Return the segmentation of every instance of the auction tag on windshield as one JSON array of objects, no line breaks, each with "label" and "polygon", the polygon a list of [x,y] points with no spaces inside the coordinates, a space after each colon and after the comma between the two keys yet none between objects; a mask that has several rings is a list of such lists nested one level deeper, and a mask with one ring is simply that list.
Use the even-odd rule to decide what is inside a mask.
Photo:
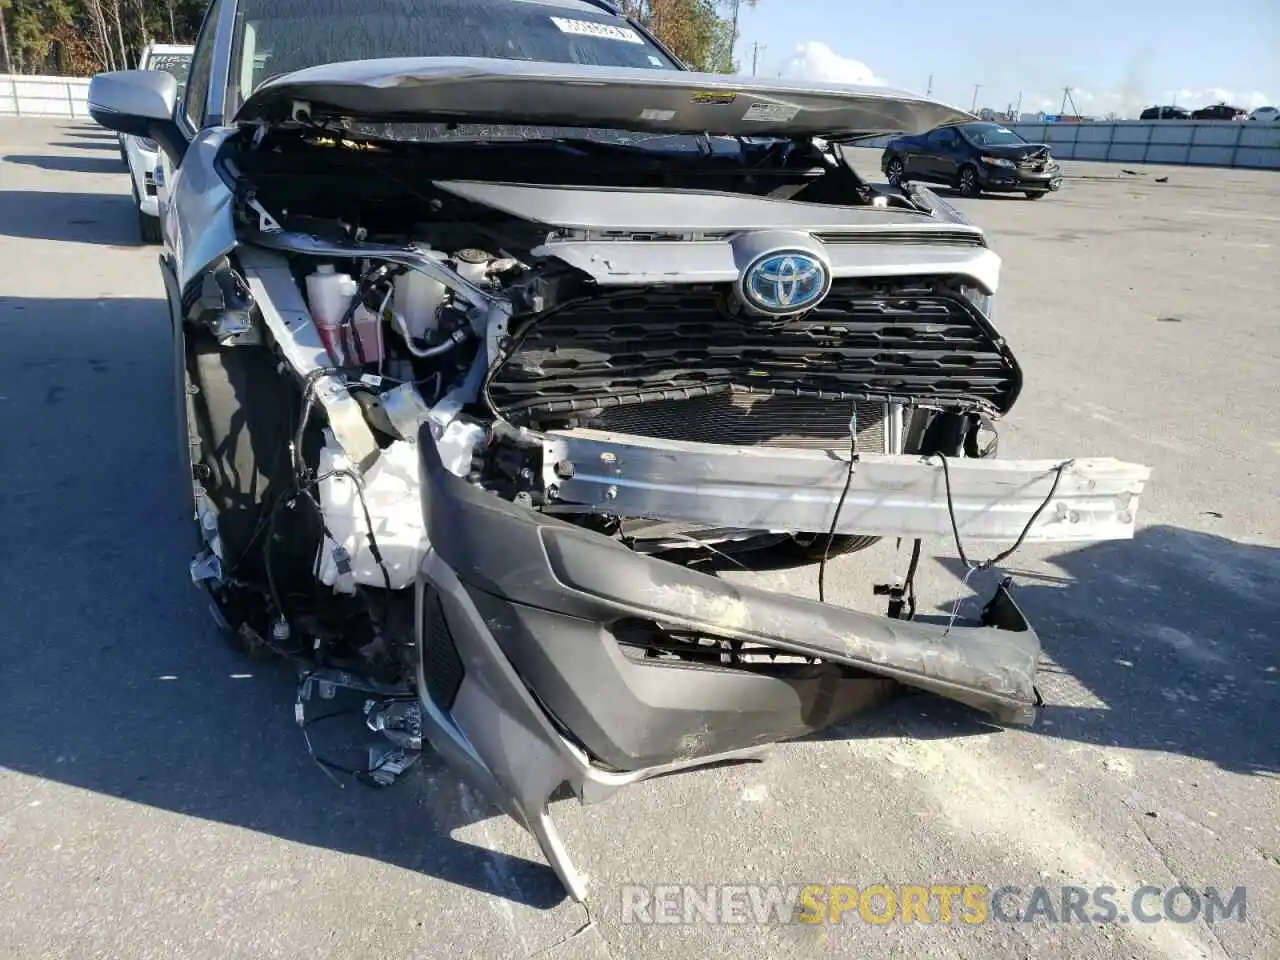
[{"label": "auction tag on windshield", "polygon": [[799,112],[800,108],[789,104],[756,102],[750,105],[743,116],[743,121],[789,122],[794,119]]},{"label": "auction tag on windshield", "polygon": [[638,44],[644,44],[642,37],[632,29],[602,23],[557,17],[551,17],[552,22],[562,33],[606,39]]}]

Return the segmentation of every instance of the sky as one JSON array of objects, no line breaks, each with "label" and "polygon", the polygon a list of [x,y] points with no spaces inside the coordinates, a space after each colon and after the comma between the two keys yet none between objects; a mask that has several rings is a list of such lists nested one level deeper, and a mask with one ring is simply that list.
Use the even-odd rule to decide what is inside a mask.
[{"label": "sky", "polygon": [[767,76],[882,84],[918,93],[932,92],[933,97],[963,108],[975,106],[1003,110],[1021,101],[1021,112],[1061,113],[1064,87],[1069,87],[1080,115],[1134,117],[1145,106],[1173,103],[1192,108],[1224,100],[1245,109],[1280,104],[1280,0],[1074,0],[1064,3],[1029,3],[1010,0],[891,0],[873,5],[847,0],[760,0],[753,10],[744,1],[737,54],[743,73],[751,73],[753,44],[760,44],[757,73]]}]

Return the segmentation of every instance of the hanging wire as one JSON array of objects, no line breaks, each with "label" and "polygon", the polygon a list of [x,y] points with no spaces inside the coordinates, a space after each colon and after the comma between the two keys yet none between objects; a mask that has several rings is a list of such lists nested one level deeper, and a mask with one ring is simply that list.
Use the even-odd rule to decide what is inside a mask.
[{"label": "hanging wire", "polygon": [[819,566],[818,579],[818,596],[820,602],[825,602],[825,575],[831,549],[840,517],[856,471],[856,464],[858,460],[857,443],[858,426],[857,421],[857,401],[852,404],[849,424],[850,434],[850,450],[845,480],[828,532],[827,539]]}]

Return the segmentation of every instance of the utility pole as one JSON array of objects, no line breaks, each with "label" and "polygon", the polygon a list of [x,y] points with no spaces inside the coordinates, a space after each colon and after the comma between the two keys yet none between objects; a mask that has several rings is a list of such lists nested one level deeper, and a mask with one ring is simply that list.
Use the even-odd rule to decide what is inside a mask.
[{"label": "utility pole", "polygon": [[973,90],[974,88],[973,98],[971,108],[971,113],[976,111],[976,108],[978,93],[982,86],[981,84],[975,84]]},{"label": "utility pole", "polygon": [[[1072,88],[1068,87],[1064,87],[1064,95],[1061,113],[1064,115],[1075,116],[1079,116],[1079,109],[1072,95]],[[1069,103],[1072,111],[1072,114],[1066,114],[1066,110]]]},{"label": "utility pole", "polygon": [[1015,121],[1020,119],[1021,114],[1021,106],[1023,95],[1022,89],[1020,90],[1018,95],[1014,118]]},{"label": "utility pole", "polygon": [[753,77],[757,75],[758,62],[760,53],[767,49],[767,45],[763,45],[757,42],[753,42],[752,65],[752,69],[751,73]]},{"label": "utility pole", "polygon": [[932,90],[933,76],[931,73],[928,77],[927,84],[926,97],[931,96]]}]

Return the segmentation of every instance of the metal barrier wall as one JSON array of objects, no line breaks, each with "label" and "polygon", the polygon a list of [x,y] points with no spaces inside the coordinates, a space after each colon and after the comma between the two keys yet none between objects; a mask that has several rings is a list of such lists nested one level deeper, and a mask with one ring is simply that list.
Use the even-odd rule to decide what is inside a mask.
[{"label": "metal barrier wall", "polygon": [[1054,156],[1064,159],[1137,163],[1196,165],[1262,169],[1280,169],[1280,123],[1252,121],[1170,121],[1166,120],[1075,123],[1018,123],[1007,125],[1029,141],[1051,144]]},{"label": "metal barrier wall", "polygon": [[59,117],[73,119],[88,119],[87,98],[89,78],[70,78],[0,74],[0,116]]},{"label": "metal barrier wall", "polygon": [[[1004,125],[1029,141],[1051,144],[1053,155],[1060,159],[1110,162],[1213,166],[1256,169],[1280,170],[1280,123],[1249,121],[1118,121],[1075,123],[1010,123]],[[874,148],[887,146],[890,136],[859,142],[859,146]]]}]

